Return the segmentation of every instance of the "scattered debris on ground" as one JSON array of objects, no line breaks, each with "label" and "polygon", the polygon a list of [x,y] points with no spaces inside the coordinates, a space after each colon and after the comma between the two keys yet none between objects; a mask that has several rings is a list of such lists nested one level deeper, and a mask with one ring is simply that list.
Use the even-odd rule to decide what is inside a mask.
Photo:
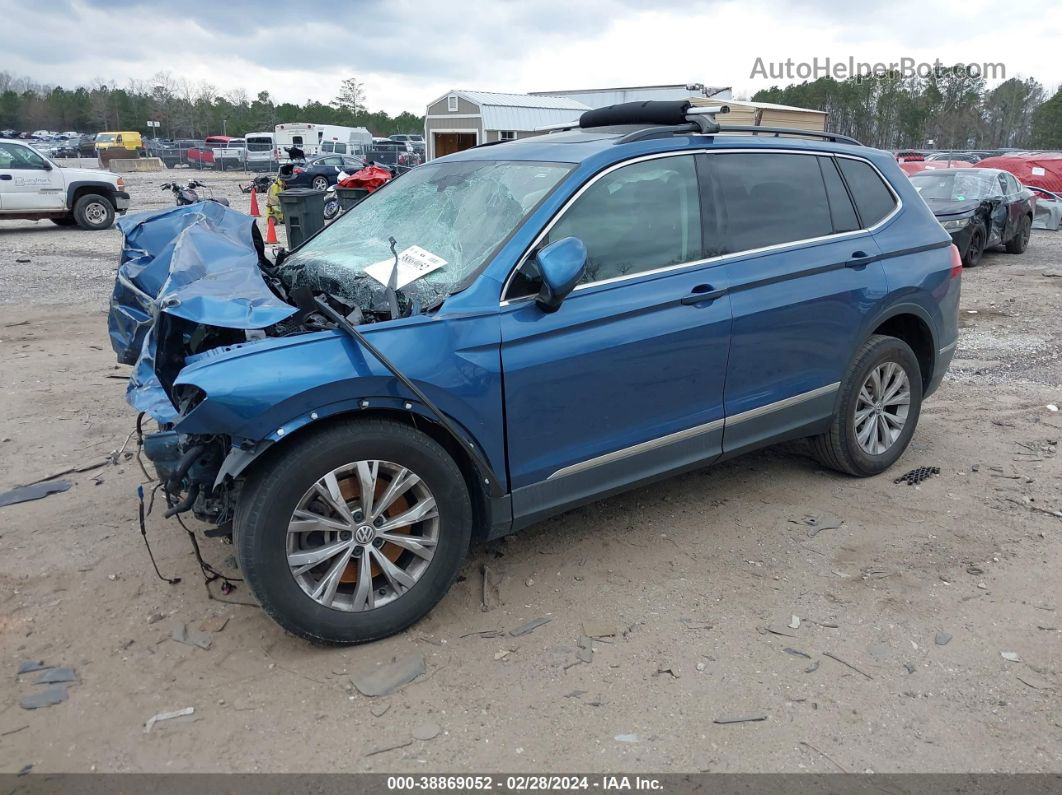
[{"label": "scattered debris on ground", "polygon": [[906,483],[913,486],[918,484],[932,476],[940,473],[940,468],[936,466],[927,467],[923,466],[912,470],[899,477],[894,480],[895,484]]},{"label": "scattered debris on ground", "polygon": [[551,622],[551,617],[541,617],[529,621],[509,631],[509,635],[513,637],[517,637],[529,634],[539,627]]},{"label": "scattered debris on ground", "polygon": [[383,665],[359,674],[351,675],[351,681],[360,693],[366,696],[375,697],[386,695],[413,681],[426,672],[427,668],[425,658],[419,654],[413,654],[398,659],[389,664]]},{"label": "scattered debris on ground", "polygon": [[145,734],[150,733],[154,726],[161,721],[166,721],[194,715],[194,707],[187,707],[177,710],[158,713],[154,715],[145,722],[144,729]]}]

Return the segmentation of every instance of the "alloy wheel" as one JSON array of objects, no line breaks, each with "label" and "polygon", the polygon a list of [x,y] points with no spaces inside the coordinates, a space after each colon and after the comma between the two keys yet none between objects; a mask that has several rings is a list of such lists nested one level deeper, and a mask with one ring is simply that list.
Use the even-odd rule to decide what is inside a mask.
[{"label": "alloy wheel", "polygon": [[859,392],[854,413],[854,424],[857,441],[862,450],[872,455],[880,455],[889,450],[900,436],[906,423],[911,399],[911,386],[906,372],[899,364],[890,361],[877,365],[871,369]]},{"label": "alloy wheel", "polygon": [[320,604],[336,610],[358,612],[379,608],[403,596],[423,576],[433,558],[439,539],[439,514],[435,498],[422,479],[409,469],[388,461],[370,460],[353,462],[334,469],[315,482],[300,499],[288,523],[287,558],[290,573],[305,593]]}]

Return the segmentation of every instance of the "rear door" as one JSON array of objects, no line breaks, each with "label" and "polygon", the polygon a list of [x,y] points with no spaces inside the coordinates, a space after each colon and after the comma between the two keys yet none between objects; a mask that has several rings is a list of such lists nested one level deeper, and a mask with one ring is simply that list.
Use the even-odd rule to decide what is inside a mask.
[{"label": "rear door", "polygon": [[[759,151],[708,155],[710,179],[724,212],[724,246],[728,255],[726,269],[734,317],[724,399],[727,420],[723,448],[726,454],[748,449],[788,434],[799,435],[832,414],[836,391],[857,345],[866,314],[887,294],[886,280],[872,233],[864,229],[880,222],[895,206],[894,196],[878,181],[887,203],[867,204],[867,218],[861,221],[834,157],[809,153]],[[853,172],[853,179],[863,180],[867,174]],[[864,160],[858,168],[872,168]]]},{"label": "rear door", "polygon": [[720,451],[723,419],[723,391],[731,318],[724,268],[704,261],[706,249],[715,245],[716,230],[703,227],[696,154],[646,158],[608,170],[590,182],[562,213],[537,246],[571,236],[581,239],[589,252],[589,265],[583,280],[555,313],[543,313],[529,297],[539,289],[532,265],[524,265],[510,281],[501,320],[508,455],[515,522],[522,525],[561,507],[602,495],[636,481],[717,457]]}]

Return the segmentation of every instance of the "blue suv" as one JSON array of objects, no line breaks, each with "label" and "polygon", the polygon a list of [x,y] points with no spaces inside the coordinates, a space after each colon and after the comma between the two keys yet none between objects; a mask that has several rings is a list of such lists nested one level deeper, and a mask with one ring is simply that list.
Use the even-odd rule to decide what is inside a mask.
[{"label": "blue suv", "polygon": [[875,476],[899,459],[915,431],[922,402],[942,381],[956,344],[961,262],[946,233],[890,156],[831,133],[725,127],[686,103],[636,103],[586,113],[571,128],[534,138],[481,146],[420,166],[382,188],[294,251],[266,259],[257,228],[246,216],[209,202],[121,220],[125,243],[109,324],[119,359],[135,365],[128,400],[158,421],[160,430],[142,437],[173,515],[186,511],[231,533],[244,577],[268,614],[289,631],[316,642],[357,643],[397,633],[427,613],[451,586],[473,539],[491,539],[610,494],[783,440],[806,437],[820,462],[849,476]]}]

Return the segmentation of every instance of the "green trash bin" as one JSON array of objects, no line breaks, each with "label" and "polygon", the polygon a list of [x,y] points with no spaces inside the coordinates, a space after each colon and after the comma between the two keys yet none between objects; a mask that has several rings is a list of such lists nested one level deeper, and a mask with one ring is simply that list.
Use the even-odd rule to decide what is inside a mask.
[{"label": "green trash bin", "polygon": [[365,198],[369,193],[368,189],[360,188],[345,188],[337,186],[336,193],[342,210],[346,211]]},{"label": "green trash bin", "polygon": [[280,192],[279,196],[287,235],[288,250],[294,249],[324,227],[324,208],[325,192],[306,188],[292,188]]}]

